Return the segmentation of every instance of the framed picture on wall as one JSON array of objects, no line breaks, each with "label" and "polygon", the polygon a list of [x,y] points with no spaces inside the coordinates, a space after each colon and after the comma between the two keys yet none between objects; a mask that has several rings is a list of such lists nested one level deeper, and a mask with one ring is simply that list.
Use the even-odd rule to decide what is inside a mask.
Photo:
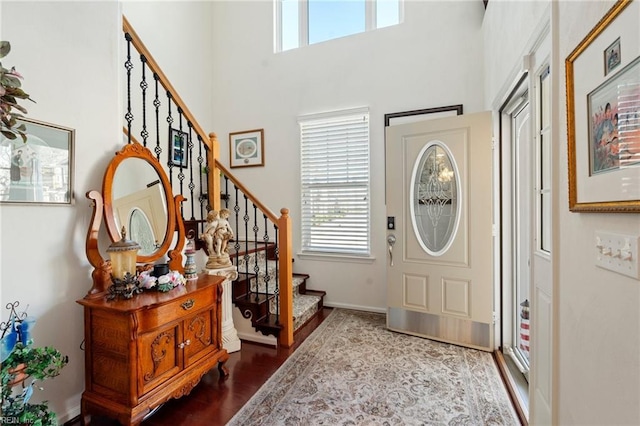
[{"label": "framed picture on wall", "polygon": [[241,167],[264,166],[264,129],[253,130],[229,133],[230,151],[230,168]]},{"label": "framed picture on wall", "polygon": [[605,75],[609,74],[609,73],[621,63],[621,55],[620,38],[617,38],[604,52],[604,61]]},{"label": "framed picture on wall", "polygon": [[[567,116],[569,210],[575,212],[640,212],[640,40],[637,36],[637,18],[640,14],[640,1],[618,0],[565,60]],[[602,72],[603,51],[605,60],[605,68]],[[624,56],[620,47],[624,46]]]},{"label": "framed picture on wall", "polygon": [[[638,116],[640,112],[640,56],[635,61],[628,65],[612,78],[607,80],[599,87],[589,94],[587,102],[589,123],[588,128],[589,133],[590,175],[613,171],[628,166],[635,166],[640,164],[640,156],[638,151],[640,139],[640,124]],[[629,103],[636,108],[628,108]]]},{"label": "framed picture on wall", "polygon": [[170,160],[174,166],[178,166],[184,168],[188,167],[188,133],[175,129],[171,128],[169,138],[169,156]]},{"label": "framed picture on wall", "polygon": [[26,142],[19,137],[12,140],[0,135],[0,203],[20,204],[69,205],[74,203],[73,192],[74,144],[75,130],[70,128],[25,118],[19,118],[17,123],[25,125]]}]

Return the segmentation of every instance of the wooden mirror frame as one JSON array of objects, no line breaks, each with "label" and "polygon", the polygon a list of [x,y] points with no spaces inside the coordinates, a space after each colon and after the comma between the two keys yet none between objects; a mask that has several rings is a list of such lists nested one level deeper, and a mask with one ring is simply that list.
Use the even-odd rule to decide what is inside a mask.
[{"label": "wooden mirror frame", "polygon": [[[93,286],[85,297],[101,297],[111,284],[111,264],[109,260],[101,257],[98,245],[98,235],[103,217],[106,224],[106,230],[112,242],[120,241],[121,237],[121,232],[116,223],[113,206],[113,180],[119,165],[126,159],[135,158],[143,160],[155,170],[161,182],[167,206],[167,225],[163,242],[152,255],[140,255],[137,259],[137,264],[146,264],[155,262],[166,254],[169,258],[169,268],[183,273],[182,256],[182,251],[185,241],[185,230],[182,218],[177,214],[180,210],[180,204],[186,199],[181,195],[173,196],[171,185],[161,165],[149,149],[136,142],[131,142],[126,145],[118,152],[108,165],[103,179],[102,194],[95,190],[87,192],[86,196],[93,201],[94,210],[87,236],[86,249],[87,256],[91,264],[95,268],[92,274]],[[174,249],[169,250],[176,230],[178,234]]]}]

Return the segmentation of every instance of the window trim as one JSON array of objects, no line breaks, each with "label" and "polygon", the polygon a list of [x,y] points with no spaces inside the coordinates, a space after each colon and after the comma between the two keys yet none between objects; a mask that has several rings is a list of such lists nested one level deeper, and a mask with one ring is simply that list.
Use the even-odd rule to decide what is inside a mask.
[{"label": "window trim", "polygon": [[372,255],[372,233],[371,218],[372,212],[371,199],[371,124],[370,109],[367,107],[360,107],[335,111],[320,113],[302,115],[298,117],[298,121],[300,136],[300,150],[303,150],[303,134],[302,136],[303,125],[358,115],[367,115],[367,138],[366,143],[367,147],[366,184],[361,185],[366,187],[367,200],[366,211],[367,216],[366,225],[366,252],[360,252],[345,250],[338,250],[334,251],[328,250],[317,250],[305,248],[304,243],[305,226],[303,214],[304,210],[303,202],[305,186],[302,177],[303,173],[302,154],[300,157],[300,176],[301,180],[300,193],[300,252],[297,254],[302,257],[330,260],[365,262],[369,262],[375,259]]},{"label": "window trim", "polygon": [[[274,51],[278,53],[306,46],[309,46],[309,23],[308,18],[309,0],[297,0],[298,4],[298,46],[294,48],[283,50],[282,45],[282,30],[283,26],[282,15],[282,2],[285,0],[274,0]],[[352,34],[353,35],[379,29],[377,19],[377,4],[378,0],[365,0],[365,31]],[[404,0],[398,0],[398,21],[397,25],[404,21]],[[334,40],[341,37],[335,38],[324,41]]]}]

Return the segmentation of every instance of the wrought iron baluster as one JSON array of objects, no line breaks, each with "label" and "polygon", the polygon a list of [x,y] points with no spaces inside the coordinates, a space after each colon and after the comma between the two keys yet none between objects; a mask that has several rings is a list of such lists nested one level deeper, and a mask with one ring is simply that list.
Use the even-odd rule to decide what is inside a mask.
[{"label": "wrought iron baluster", "polygon": [[188,135],[187,163],[189,170],[189,182],[188,187],[190,191],[190,195],[191,215],[191,220],[195,220],[194,211],[195,213],[194,192],[195,187],[194,180],[193,171],[194,167],[193,160],[193,147],[194,145],[192,137],[193,137],[193,130],[191,121],[187,122],[189,130]]},{"label": "wrought iron baluster", "polygon": [[[177,110],[179,115],[179,147],[180,159],[177,178],[179,182],[179,193],[184,196],[184,181],[185,177],[183,165],[184,156],[185,156],[187,148],[183,137],[183,112],[182,108],[178,106]],[[183,203],[180,203],[180,212],[182,217],[184,217],[184,208]],[[175,148],[173,145],[174,141],[169,141],[173,150]],[[169,155],[172,157],[174,155]]]},{"label": "wrought iron baluster", "polygon": [[269,263],[269,250],[268,243],[269,245],[268,222],[267,217],[263,212],[264,228],[264,234],[263,238],[264,246],[265,260],[264,264],[265,272],[264,278],[266,291],[267,296],[269,293],[269,286],[271,277],[269,273],[270,272]]},{"label": "wrought iron baluster", "polygon": [[275,237],[275,247],[274,251],[275,263],[276,267],[275,268],[275,287],[274,294],[275,292],[276,310],[276,324],[280,324],[279,318],[280,318],[279,314],[280,310],[279,308],[280,304],[279,291],[279,254],[278,231],[278,226],[274,223]]},{"label": "wrought iron baluster", "polygon": [[228,208],[230,199],[229,188],[229,179],[225,174],[224,176],[224,203],[226,208]]},{"label": "wrought iron baluster", "polygon": [[[172,116],[172,108],[171,110],[172,102],[172,96],[170,92],[166,91],[167,100],[168,104],[168,114],[166,120],[168,124],[168,128],[167,135],[171,135],[171,131],[174,120]],[[173,168],[174,164],[172,160],[171,149],[171,140],[169,146],[168,159],[167,163],[169,170],[169,179],[171,187],[173,187]]]},{"label": "wrought iron baluster", "polygon": [[[243,194],[245,203],[244,214],[243,218],[244,222],[245,247],[244,262],[247,275],[249,272],[249,242],[248,238],[249,234],[248,229],[249,218],[248,211],[248,198],[246,194]],[[257,292],[257,279],[256,281],[256,294]]]},{"label": "wrought iron baluster", "polygon": [[131,144],[131,136],[133,116],[132,112],[131,103],[131,72],[133,68],[133,64],[131,60],[131,47],[132,39],[130,33],[125,33],[125,38],[127,42],[127,53],[126,60],[124,65],[127,72],[127,111],[125,115],[125,119],[127,122],[127,128],[128,132],[127,135],[128,143]]},{"label": "wrought iron baluster", "polygon": [[[208,195],[204,188],[203,183],[203,168],[204,158],[202,154],[203,141],[200,135],[197,135],[198,143],[198,148],[199,152],[197,160],[198,160],[198,166],[199,186],[200,194],[199,198],[200,210],[200,216],[202,219],[211,208],[209,204]],[[205,166],[204,169],[205,181],[204,185],[208,185],[208,166]]]},{"label": "wrought iron baluster", "polygon": [[160,145],[160,110],[161,102],[159,96],[159,75],[156,73],[154,73],[155,89],[155,97],[153,103],[155,110],[155,116],[156,138],[156,146],[154,150],[157,160],[160,161],[160,156],[162,152],[162,149]]},{"label": "wrought iron baluster", "polygon": [[238,203],[238,198],[239,200],[238,194],[239,190],[237,186],[234,184],[235,198],[235,203],[233,209],[235,216],[235,227],[236,233],[234,246],[235,252],[235,263],[236,267],[239,267],[239,254],[241,246],[237,233],[239,229],[239,213],[241,209]]},{"label": "wrought iron baluster", "polygon": [[257,224],[257,208],[255,204],[251,204],[253,205],[253,212],[254,224],[252,228],[253,234],[254,262],[253,270],[257,279],[257,287],[258,285],[257,292],[258,292],[259,288],[258,284],[260,280],[260,272],[259,261],[258,256],[259,258],[259,253],[257,245],[259,228]]},{"label": "wrought iron baluster", "polygon": [[142,130],[140,134],[142,138],[144,148],[147,147],[147,141],[149,134],[147,130],[146,102],[146,92],[148,88],[148,84],[146,80],[146,66],[147,60],[145,56],[141,54],[140,56],[142,72],[140,87],[142,90]]}]

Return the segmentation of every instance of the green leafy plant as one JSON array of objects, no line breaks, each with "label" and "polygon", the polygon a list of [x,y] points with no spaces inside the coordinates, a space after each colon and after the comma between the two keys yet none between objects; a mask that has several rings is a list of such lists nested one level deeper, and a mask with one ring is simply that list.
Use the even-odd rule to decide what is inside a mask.
[{"label": "green leafy plant", "polygon": [[[25,99],[33,101],[28,94],[23,91],[21,87],[21,82],[22,76],[12,67],[9,69],[4,68],[0,62],[0,131],[2,135],[11,140],[16,139],[19,135],[25,143],[26,141],[26,128],[24,123],[18,124],[17,119],[21,118],[28,112],[24,107],[18,104],[18,99]],[[6,41],[0,41],[0,59],[5,57],[10,52],[11,48],[10,42]],[[15,113],[14,109],[20,111]]]},{"label": "green leafy plant", "polygon": [[61,370],[68,362],[68,357],[63,355],[53,347],[34,347],[32,340],[28,340],[26,344],[18,342],[11,353],[2,364],[1,370],[2,400],[2,419],[11,419],[12,423],[18,424],[42,426],[57,426],[56,414],[50,410],[46,401],[34,404],[29,402],[35,388],[42,390],[36,383],[59,375]]}]

